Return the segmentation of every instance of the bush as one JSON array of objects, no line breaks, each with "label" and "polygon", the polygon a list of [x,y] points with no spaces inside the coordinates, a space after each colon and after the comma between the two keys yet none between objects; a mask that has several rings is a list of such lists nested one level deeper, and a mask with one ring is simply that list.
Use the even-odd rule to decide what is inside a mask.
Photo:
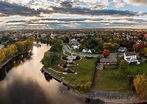
[{"label": "bush", "polygon": [[80,60],[82,58],[80,56],[76,56],[76,60]]},{"label": "bush", "polygon": [[67,64],[65,64],[61,66],[64,68],[67,68]]},{"label": "bush", "polygon": [[85,83],[87,84],[78,84],[75,86],[75,90],[76,88],[79,92],[86,93],[90,91],[90,88],[92,83],[90,82]]},{"label": "bush", "polygon": [[64,55],[66,56],[62,56],[63,61],[64,60],[68,60],[67,57],[69,56]]}]

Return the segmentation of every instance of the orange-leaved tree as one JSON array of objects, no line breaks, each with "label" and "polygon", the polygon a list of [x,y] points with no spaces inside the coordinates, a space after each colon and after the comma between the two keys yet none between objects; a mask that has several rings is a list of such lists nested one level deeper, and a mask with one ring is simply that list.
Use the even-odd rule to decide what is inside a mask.
[{"label": "orange-leaved tree", "polygon": [[104,49],[103,53],[102,53],[105,58],[109,56],[110,55],[110,51],[105,49]]}]

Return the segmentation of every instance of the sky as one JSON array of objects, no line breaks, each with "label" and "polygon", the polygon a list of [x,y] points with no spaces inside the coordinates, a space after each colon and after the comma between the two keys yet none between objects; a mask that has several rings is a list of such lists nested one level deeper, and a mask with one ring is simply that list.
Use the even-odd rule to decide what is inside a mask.
[{"label": "sky", "polygon": [[147,29],[147,0],[0,0],[0,30],[21,29],[81,29],[112,28],[132,28],[143,29]]}]

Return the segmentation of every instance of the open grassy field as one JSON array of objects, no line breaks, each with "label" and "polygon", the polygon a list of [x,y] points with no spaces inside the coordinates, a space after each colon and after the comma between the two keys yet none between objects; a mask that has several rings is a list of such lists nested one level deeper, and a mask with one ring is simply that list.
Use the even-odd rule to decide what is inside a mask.
[{"label": "open grassy field", "polygon": [[[96,58],[88,59],[84,58],[81,60],[76,62],[80,65],[78,66],[74,66],[68,67],[73,70],[78,74],[69,74],[65,75],[61,74],[55,74],[59,77],[64,77],[64,79],[70,83],[75,84],[75,85],[81,83],[85,83],[92,80],[93,75],[95,67],[95,64]],[[58,59],[53,63],[52,68],[58,71],[60,70],[58,66],[56,65],[58,64],[65,63],[60,59]],[[49,70],[49,71],[54,74],[56,73]]]},{"label": "open grassy field", "polygon": [[130,90],[129,84],[126,79],[122,79],[119,75],[119,74],[118,70],[111,69],[109,70],[97,70],[95,80],[93,89],[97,90],[101,90],[114,91],[125,91]]},{"label": "open grassy field", "polygon": [[[93,89],[100,90],[110,90],[114,91],[112,90],[119,91],[127,91],[131,90],[131,87],[128,81],[129,80],[124,79],[120,77],[119,72],[117,69],[109,69],[105,70],[97,70],[95,80]],[[134,75],[132,76],[136,75],[138,69],[139,71],[140,69],[140,72],[145,74],[146,76],[147,74],[147,63],[145,62],[143,63],[142,63],[139,65],[129,65],[128,69],[127,70],[129,71],[130,75]]]},{"label": "open grassy field", "polygon": [[95,64],[96,58],[89,59],[83,58],[82,60],[77,62],[79,65],[80,66],[73,66],[68,68],[70,68],[76,72],[78,73],[73,75],[74,74],[72,74],[65,76],[65,80],[66,79],[72,83],[74,84],[85,83],[92,80],[92,78],[95,68]]}]

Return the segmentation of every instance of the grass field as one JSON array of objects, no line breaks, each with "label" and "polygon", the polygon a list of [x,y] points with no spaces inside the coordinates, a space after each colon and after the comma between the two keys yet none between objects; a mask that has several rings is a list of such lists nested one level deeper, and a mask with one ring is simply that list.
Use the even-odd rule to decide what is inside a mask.
[{"label": "grass field", "polygon": [[[131,90],[131,87],[128,81],[129,80],[123,79],[121,78],[119,74],[119,71],[116,69],[108,69],[106,70],[97,70],[95,80],[93,89],[100,90],[110,90],[114,91],[112,90],[119,91],[127,91]],[[129,71],[130,75],[134,75],[132,76],[136,75],[138,69],[139,70],[146,75],[147,75],[147,63],[145,62],[143,63],[142,63],[139,65],[129,65],[128,69],[127,70]]]},{"label": "grass field", "polygon": [[[78,61],[76,62],[80,65],[78,66],[76,66],[68,67],[73,70],[78,74],[69,74],[65,75],[61,74],[56,74],[57,76],[60,77],[64,77],[64,79],[70,83],[75,84],[75,85],[81,83],[85,83],[92,80],[93,74],[95,68],[95,64],[94,64],[96,60],[96,58],[88,59],[84,58],[80,61]],[[65,63],[60,59],[58,59],[53,63],[52,68],[58,71],[60,71],[59,67],[56,65],[60,63],[60,64]],[[55,74],[54,72],[51,71],[51,73]]]},{"label": "grass field", "polygon": [[119,74],[118,70],[111,69],[109,70],[97,70],[95,80],[93,89],[97,90],[101,90],[114,91],[125,91],[130,90],[129,84],[126,79],[122,79],[119,75]]},{"label": "grass field", "polygon": [[131,74],[132,75],[136,74],[137,70],[139,71],[140,69],[140,72],[145,73],[143,74],[147,75],[147,62],[143,62],[145,63],[142,63],[138,65],[129,65],[128,69]]},{"label": "grass field", "polygon": [[69,75],[65,76],[65,80],[66,79],[72,83],[74,84],[85,83],[92,80],[93,72],[94,74],[95,64],[96,58],[89,59],[83,58],[81,61],[77,62],[79,65],[80,66],[74,66],[76,67],[73,66],[68,68],[70,68],[76,72],[77,72],[77,74],[71,75]]}]

